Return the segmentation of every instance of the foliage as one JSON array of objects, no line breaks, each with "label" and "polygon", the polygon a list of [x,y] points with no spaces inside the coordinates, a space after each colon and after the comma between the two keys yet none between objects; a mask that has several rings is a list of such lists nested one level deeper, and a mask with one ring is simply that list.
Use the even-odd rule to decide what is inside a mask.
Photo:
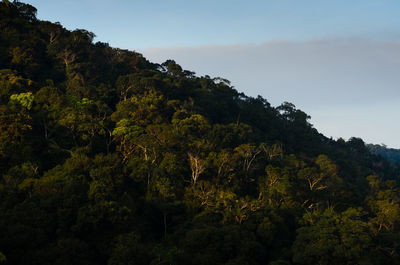
[{"label": "foliage", "polygon": [[160,65],[150,63],[139,53],[110,47],[107,43],[93,42],[94,34],[82,29],[70,31],[58,23],[38,20],[33,6],[16,1],[2,1],[0,8],[0,264],[11,264],[248,264],[400,264],[400,205],[399,166],[370,152],[360,138],[332,140],[320,134],[309,122],[309,116],[287,101],[275,108],[262,97],[249,97],[235,90],[228,80],[195,75],[170,59]]}]

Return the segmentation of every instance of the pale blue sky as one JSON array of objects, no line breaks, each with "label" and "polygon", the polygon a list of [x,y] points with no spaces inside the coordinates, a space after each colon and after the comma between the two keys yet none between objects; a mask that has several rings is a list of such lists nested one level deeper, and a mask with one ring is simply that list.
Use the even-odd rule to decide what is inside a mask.
[{"label": "pale blue sky", "polygon": [[113,46],[132,49],[142,49],[155,47],[176,46],[192,46],[216,44],[261,43],[273,40],[292,40],[296,41],[336,37],[368,37],[376,39],[395,40],[400,39],[400,17],[397,13],[400,9],[400,1],[395,0],[263,0],[204,0],[200,1],[190,0],[107,0],[73,0],[65,1],[43,0],[27,0],[38,8],[38,18],[54,21],[59,21],[69,29],[84,28],[94,32],[98,36],[98,40],[108,42]]},{"label": "pale blue sky", "polygon": [[400,103],[400,15],[400,0],[267,0],[263,1],[225,0],[212,1],[168,0],[119,1],[87,0],[52,1],[48,0],[27,0],[38,9],[38,17],[45,20],[58,21],[68,29],[83,28],[95,33],[98,41],[108,42],[111,46],[139,51],[152,61],[160,63],[167,59],[174,59],[186,69],[194,71],[200,75],[220,76],[230,79],[237,90],[253,96],[260,94],[276,106],[284,101],[290,101],[312,116],[311,123],[327,136],[348,138],[352,136],[362,137],[366,142],[386,144],[400,149],[399,131]]}]

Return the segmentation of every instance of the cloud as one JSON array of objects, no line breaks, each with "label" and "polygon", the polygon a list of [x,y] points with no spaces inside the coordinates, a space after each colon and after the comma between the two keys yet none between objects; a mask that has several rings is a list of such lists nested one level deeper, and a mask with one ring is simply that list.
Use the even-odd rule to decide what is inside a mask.
[{"label": "cloud", "polygon": [[254,96],[261,94],[275,105],[285,101],[291,101],[305,107],[311,104],[320,105],[357,104],[361,102],[381,101],[399,99],[400,95],[398,87],[400,83],[400,76],[397,72],[400,68],[400,44],[376,42],[359,39],[339,39],[303,42],[270,42],[259,45],[254,44],[242,45],[186,47],[156,48],[142,51],[145,56],[152,61],[162,62],[168,59],[174,59],[186,69],[194,71],[200,75],[220,76],[229,79],[238,90]]},{"label": "cloud", "polygon": [[[356,136],[365,137],[370,141],[379,143],[383,142],[400,147],[400,143],[395,137],[395,133],[383,133],[372,127],[385,127],[396,133],[400,130],[400,125],[392,126],[400,115],[400,109],[392,106],[400,106],[400,43],[394,42],[380,42],[355,38],[345,39],[319,40],[304,42],[279,41],[260,44],[234,45],[219,46],[215,45],[192,47],[155,48],[141,51],[148,60],[160,63],[168,59],[173,59],[184,68],[195,72],[199,75],[219,76],[229,79],[237,90],[253,96],[261,95],[274,105],[278,105],[284,101],[289,101],[315,118],[311,120],[314,125],[329,136],[344,137]],[[383,120],[374,122],[371,117]],[[377,117],[376,113],[386,115]],[[382,139],[382,135],[388,138]]]}]

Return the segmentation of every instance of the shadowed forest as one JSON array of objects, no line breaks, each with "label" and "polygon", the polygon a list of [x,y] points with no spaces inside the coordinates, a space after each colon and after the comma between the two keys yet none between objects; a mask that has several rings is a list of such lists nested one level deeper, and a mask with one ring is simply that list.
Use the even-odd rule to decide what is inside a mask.
[{"label": "shadowed forest", "polygon": [[378,155],[380,155],[384,157],[390,161],[400,163],[400,151],[399,149],[389,148],[385,145],[384,144],[380,145],[376,144],[367,144],[367,147],[371,153]]},{"label": "shadowed forest", "polygon": [[82,29],[70,31],[58,23],[38,20],[34,6],[15,1],[3,0],[0,4],[0,264],[37,265],[101,264],[114,265],[144,264],[159,265],[263,264],[270,265],[309,264],[400,264],[400,165],[371,152],[360,138],[332,140],[319,133],[309,122],[309,116],[288,101],[277,107],[271,106],[266,99],[249,97],[233,89],[228,80],[206,76],[199,77],[170,60],[160,65],[152,63],[136,52],[111,47],[106,43],[94,42],[94,34]]}]

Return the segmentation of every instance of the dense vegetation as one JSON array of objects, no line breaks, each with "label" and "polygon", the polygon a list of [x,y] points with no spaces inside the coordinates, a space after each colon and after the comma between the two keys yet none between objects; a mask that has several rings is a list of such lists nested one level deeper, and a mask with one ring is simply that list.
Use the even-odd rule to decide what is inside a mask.
[{"label": "dense vegetation", "polygon": [[400,264],[400,203],[399,168],[383,158],[370,153],[361,139],[353,138],[348,141],[327,139],[308,123],[309,116],[288,102],[274,108],[262,97],[253,98],[237,92],[226,80],[207,76],[199,77],[170,60],[161,65],[150,63],[138,53],[109,47],[107,43],[93,43],[94,34],[85,30],[68,31],[59,24],[36,19],[36,9],[30,5],[2,0],[0,7],[0,264],[86,264],[208,264]]},{"label": "dense vegetation", "polygon": [[370,152],[376,155],[380,155],[389,160],[393,162],[395,162],[400,163],[400,151],[399,149],[389,148],[385,145],[384,144],[380,145],[376,144],[367,144],[367,148],[368,148]]}]

